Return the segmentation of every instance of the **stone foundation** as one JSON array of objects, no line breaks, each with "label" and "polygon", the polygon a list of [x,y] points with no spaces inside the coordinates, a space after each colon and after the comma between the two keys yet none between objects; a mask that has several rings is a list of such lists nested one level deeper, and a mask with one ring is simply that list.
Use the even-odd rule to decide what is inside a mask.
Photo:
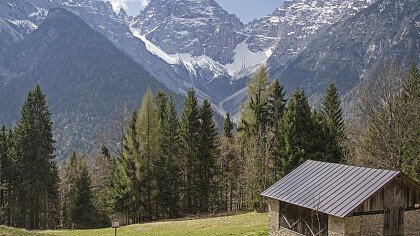
[{"label": "stone foundation", "polygon": [[[342,218],[331,216],[328,217],[328,235],[333,236],[378,236],[383,235],[384,219],[383,214],[374,214],[372,215],[364,215]],[[279,218],[280,202],[275,200],[268,200],[269,218],[269,236],[295,236],[302,235],[279,226]],[[420,208],[419,210],[404,211],[404,236],[420,236]]]},{"label": "stone foundation", "polygon": [[420,234],[420,209],[417,210],[407,211],[404,212],[404,235],[407,236],[419,236]]}]

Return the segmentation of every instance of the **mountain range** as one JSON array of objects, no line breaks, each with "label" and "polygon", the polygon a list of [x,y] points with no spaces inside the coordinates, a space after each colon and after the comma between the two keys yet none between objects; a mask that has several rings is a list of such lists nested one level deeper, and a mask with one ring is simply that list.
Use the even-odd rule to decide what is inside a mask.
[{"label": "mountain range", "polygon": [[36,83],[40,83],[44,88],[50,103],[56,130],[57,148],[66,156],[70,150],[90,151],[95,146],[90,140],[96,139],[117,106],[125,102],[130,110],[137,106],[146,88],[159,89],[177,94],[178,100],[191,87],[195,88],[200,99],[208,98],[217,112],[222,115],[228,111],[238,117],[241,104],[246,97],[246,84],[260,64],[265,63],[269,69],[271,79],[280,79],[290,93],[296,86],[304,88],[314,105],[320,102],[327,84],[331,81],[336,82],[341,96],[350,96],[362,78],[376,68],[384,59],[393,58],[406,65],[412,62],[420,62],[420,4],[414,0],[288,0],[267,16],[244,25],[235,15],[227,12],[213,0],[151,0],[138,16],[128,16],[124,10],[114,11],[110,3],[99,0],[4,0],[0,4],[0,122],[11,126],[16,122],[25,93]]}]

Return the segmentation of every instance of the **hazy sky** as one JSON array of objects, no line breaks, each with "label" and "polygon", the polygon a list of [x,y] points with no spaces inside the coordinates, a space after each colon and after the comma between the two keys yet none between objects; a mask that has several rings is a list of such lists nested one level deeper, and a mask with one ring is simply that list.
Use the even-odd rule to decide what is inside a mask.
[{"label": "hazy sky", "polygon": [[[280,6],[284,0],[216,0],[221,6],[229,12],[234,14],[238,16],[244,23],[248,23],[250,21],[255,18],[259,18],[267,15],[273,12],[276,8]],[[115,9],[119,9],[122,7],[131,15],[137,15],[142,8],[146,5],[149,0],[109,0],[112,4]]]}]

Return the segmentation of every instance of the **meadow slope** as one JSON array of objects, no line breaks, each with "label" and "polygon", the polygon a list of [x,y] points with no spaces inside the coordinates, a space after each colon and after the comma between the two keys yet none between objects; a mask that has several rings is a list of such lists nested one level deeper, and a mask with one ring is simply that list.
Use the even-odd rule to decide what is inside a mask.
[{"label": "meadow slope", "polygon": [[[247,213],[238,215],[210,218],[196,219],[186,219],[139,224],[122,227],[118,229],[118,235],[123,236],[132,236],[136,235],[149,236],[205,236],[210,235],[212,236],[231,235],[263,236],[268,235],[268,217],[267,213]],[[0,227],[0,236],[18,235],[27,236],[49,235],[54,236],[114,236],[114,230],[110,228],[94,230],[57,230],[49,231],[31,232],[4,227]]]}]

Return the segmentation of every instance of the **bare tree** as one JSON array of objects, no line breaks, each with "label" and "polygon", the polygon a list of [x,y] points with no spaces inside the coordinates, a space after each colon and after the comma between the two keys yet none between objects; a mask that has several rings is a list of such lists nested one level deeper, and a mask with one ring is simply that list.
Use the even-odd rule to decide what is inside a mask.
[{"label": "bare tree", "polygon": [[126,105],[118,106],[115,111],[114,115],[109,121],[104,131],[100,135],[99,141],[101,145],[107,146],[111,153],[115,155],[120,156],[123,150],[124,140],[124,135],[127,127],[129,116],[128,109]]},{"label": "bare tree", "polygon": [[353,156],[350,161],[354,164],[397,170],[402,170],[402,164],[405,144],[404,133],[408,129],[403,119],[406,113],[406,109],[410,109],[398,101],[403,88],[405,73],[397,63],[393,61],[388,61],[382,65],[373,73],[365,78],[358,92],[357,96],[358,100],[354,114],[356,118],[350,123],[349,132],[349,146],[353,146]]}]

